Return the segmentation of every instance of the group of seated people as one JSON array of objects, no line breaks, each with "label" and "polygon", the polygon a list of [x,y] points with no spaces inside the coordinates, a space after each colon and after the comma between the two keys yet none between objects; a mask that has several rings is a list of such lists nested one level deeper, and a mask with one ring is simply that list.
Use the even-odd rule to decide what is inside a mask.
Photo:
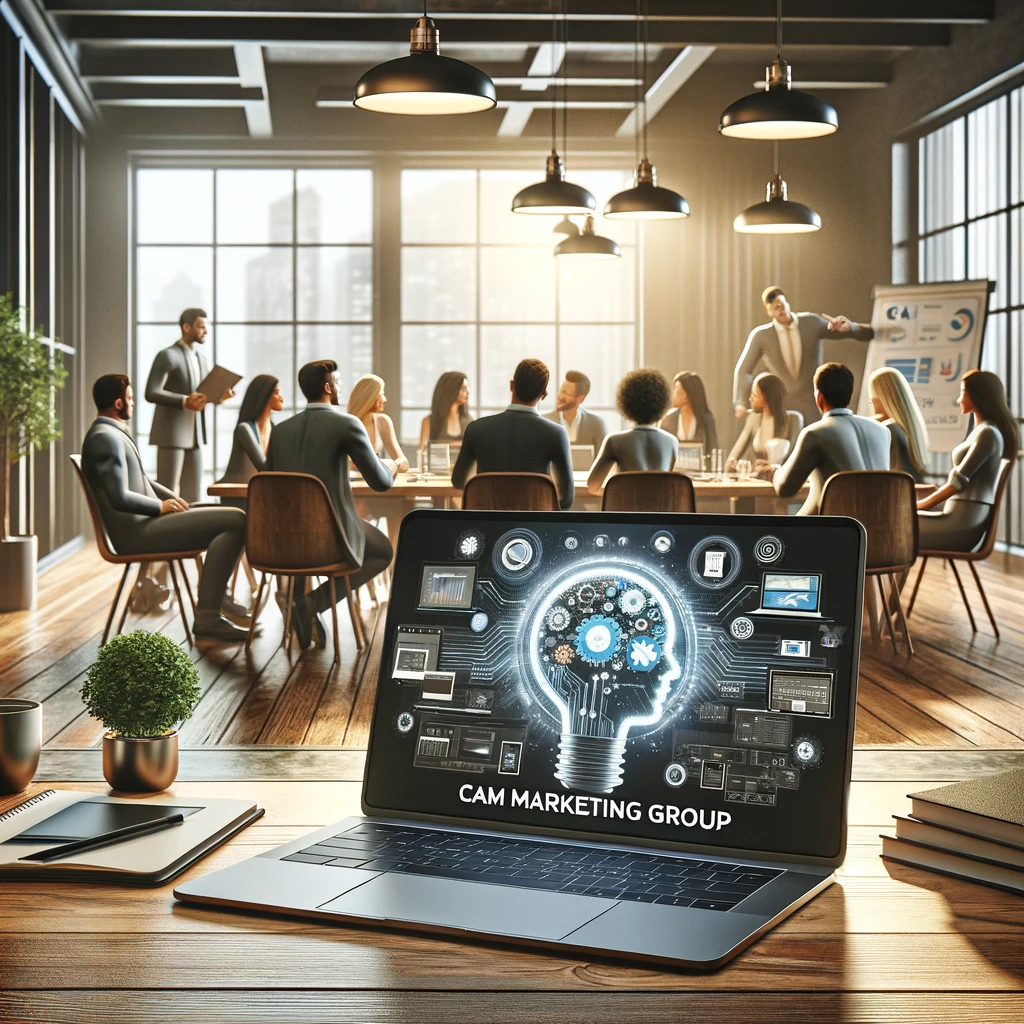
[{"label": "group of seated people", "polygon": [[[716,425],[698,374],[679,372],[671,385],[660,371],[644,368],[627,372],[618,385],[615,404],[631,428],[607,434],[602,418],[581,408],[591,388],[585,373],[569,370],[558,392],[555,411],[541,417],[537,408],[548,392],[549,370],[539,358],[520,361],[509,383],[510,403],[504,411],[473,420],[468,413],[468,378],[455,370],[443,375],[435,389],[431,412],[423,421],[420,441],[459,444],[451,482],[460,490],[474,472],[539,472],[552,476],[561,508],[568,509],[575,499],[570,444],[590,444],[597,451],[587,478],[588,491],[599,494],[613,472],[676,469],[680,441],[701,441],[709,450],[717,444]],[[245,482],[262,470],[308,473],[322,479],[343,526],[350,561],[361,568],[348,579],[354,590],[389,566],[394,551],[386,534],[359,516],[348,475],[351,462],[372,490],[385,492],[409,465],[385,407],[384,381],[372,374],[358,380],[342,413],[336,362],[321,359],[301,367],[297,383],[308,404],[302,411],[272,427],[271,416],[285,407],[278,379],[265,374],[252,378],[242,402],[223,482]],[[770,478],[779,497],[793,497],[809,482],[809,494],[799,514],[817,514],[825,481],[835,472],[860,469],[902,471],[921,482],[930,462],[926,425],[905,377],[893,368],[875,370],[868,382],[874,417],[855,416],[848,407],[854,392],[854,374],[841,363],[825,363],[814,374],[814,400],[822,419],[804,426],[802,415],[786,408],[786,391],[779,378],[765,372],[753,380],[748,411],[727,465],[750,456],[761,477]],[[135,405],[129,377],[110,373],[97,380],[92,391],[98,414],[82,445],[82,468],[115,551],[142,556],[177,550],[206,550],[194,628],[196,637],[232,642],[245,640],[246,631],[223,616],[227,585],[244,547],[245,499],[226,500],[223,507],[194,507],[148,477],[127,426]],[[981,541],[990,520],[1003,460],[1015,461],[1020,445],[1018,425],[1007,404],[1002,382],[993,372],[972,370],[961,379],[959,407],[975,420],[971,433],[952,453],[952,468],[945,484],[918,502],[921,548],[969,551]],[[300,647],[327,643],[321,615],[330,605],[330,587],[327,583],[294,599],[293,620]]]}]

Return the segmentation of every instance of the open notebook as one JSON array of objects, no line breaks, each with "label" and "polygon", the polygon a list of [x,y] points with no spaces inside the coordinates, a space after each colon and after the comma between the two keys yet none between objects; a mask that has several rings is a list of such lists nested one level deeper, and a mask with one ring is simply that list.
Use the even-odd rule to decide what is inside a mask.
[{"label": "open notebook", "polygon": [[220,799],[178,799],[162,797],[136,799],[98,798],[108,803],[176,808],[194,808],[180,826],[81,853],[66,860],[62,859],[44,863],[22,861],[23,856],[58,845],[51,841],[30,842],[10,840],[75,803],[98,800],[96,793],[47,789],[0,815],[0,880],[18,879],[96,882],[132,886],[155,886],[167,882],[261,816],[264,810],[246,800]]}]

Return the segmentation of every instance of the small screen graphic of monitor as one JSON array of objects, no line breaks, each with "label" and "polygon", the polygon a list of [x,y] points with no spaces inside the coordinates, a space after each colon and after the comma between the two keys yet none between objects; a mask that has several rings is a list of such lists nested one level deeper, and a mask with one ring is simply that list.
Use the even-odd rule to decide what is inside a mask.
[{"label": "small screen graphic of monitor", "polygon": [[425,566],[423,572],[419,605],[424,608],[456,610],[464,610],[472,607],[476,567],[472,564],[458,566]]},{"label": "small screen graphic of monitor", "polygon": [[761,605],[762,609],[789,613],[806,613],[815,614],[819,612],[821,575],[815,574],[766,573],[764,577]]}]

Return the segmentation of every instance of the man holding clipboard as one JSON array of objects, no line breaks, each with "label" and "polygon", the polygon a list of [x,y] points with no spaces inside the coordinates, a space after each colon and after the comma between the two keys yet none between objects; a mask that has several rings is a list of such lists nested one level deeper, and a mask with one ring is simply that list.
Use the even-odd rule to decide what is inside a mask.
[{"label": "man holding clipboard", "polygon": [[157,447],[157,481],[190,503],[199,502],[202,486],[202,444],[207,442],[205,408],[208,402],[219,404],[234,395],[233,386],[242,378],[218,366],[209,372],[207,360],[197,346],[204,346],[208,331],[206,312],[198,307],[183,310],[179,318],[181,337],[175,344],[160,351],[154,360],[145,389],[145,398],[156,406],[149,441]]}]

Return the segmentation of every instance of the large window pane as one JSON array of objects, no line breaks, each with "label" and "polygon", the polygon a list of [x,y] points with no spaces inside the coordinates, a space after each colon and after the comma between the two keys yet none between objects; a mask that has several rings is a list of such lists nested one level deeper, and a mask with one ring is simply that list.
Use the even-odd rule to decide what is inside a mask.
[{"label": "large window pane", "polygon": [[[339,382],[342,405],[346,404],[348,394],[357,378],[372,371],[372,330],[371,326],[323,325],[299,325],[297,329],[298,344],[297,349],[296,372],[305,363],[321,359],[332,359],[338,363]],[[306,401],[300,394],[297,399],[300,405]]]},{"label": "large window pane", "polygon": [[476,170],[420,170],[403,170],[401,177],[402,243],[473,243],[477,241],[476,222],[476,203],[477,195]]},{"label": "large window pane", "polygon": [[263,244],[268,243],[291,243],[293,239],[294,172],[290,170],[267,169],[259,170],[217,170],[217,243],[231,243]]},{"label": "large window pane", "polygon": [[981,216],[1007,206],[1006,122],[1007,112],[1007,97],[1001,97],[968,114],[968,148],[969,168],[968,217]]},{"label": "large window pane", "polygon": [[553,321],[555,317],[555,266],[551,248],[483,246],[480,251],[481,295],[480,315],[482,320],[524,322]]},{"label": "large window pane", "polygon": [[370,243],[372,239],[373,202],[372,191],[373,173],[367,169],[318,169],[296,171],[297,203],[297,241],[301,243]]},{"label": "large window pane", "polygon": [[591,379],[591,392],[587,399],[588,407],[614,407],[616,386],[624,374],[634,367],[635,333],[633,325],[589,325],[585,326],[563,326],[560,332],[561,354],[561,372],[563,376],[567,369],[580,369]]},{"label": "large window pane", "polygon": [[298,320],[303,321],[369,321],[372,317],[372,253],[369,247],[305,247],[297,249]]},{"label": "large window pane", "polygon": [[549,254],[560,237],[552,234],[552,229],[558,218],[543,216],[516,214],[511,211],[511,204],[514,197],[520,190],[530,185],[544,180],[543,165],[539,163],[537,169],[522,171],[480,171],[480,242],[487,244],[541,244],[547,246]]},{"label": "large window pane", "polygon": [[965,279],[964,238],[964,227],[958,227],[919,241],[919,277],[922,282],[935,282]]},{"label": "large window pane", "polygon": [[555,331],[554,325],[507,326],[503,325],[481,325],[480,407],[491,410],[505,408],[510,402],[509,382],[519,361],[524,358],[539,358],[547,364],[552,376],[548,389],[552,396],[558,388]]},{"label": "large window pane", "polygon": [[435,384],[442,373],[452,370],[464,373],[470,383],[470,407],[477,407],[479,397],[473,393],[477,378],[476,341],[476,325],[438,325],[418,326],[406,325],[401,329],[402,400],[404,405],[429,408]]},{"label": "large window pane", "polygon": [[468,247],[407,247],[402,250],[401,312],[403,321],[435,322],[440,321],[468,321],[476,319],[476,249]]},{"label": "large window pane", "polygon": [[973,280],[987,278],[995,282],[995,288],[989,300],[991,310],[1005,308],[1007,295],[1006,268],[1007,259],[1006,214],[998,214],[969,224],[967,230],[968,249],[967,278]]},{"label": "large window pane", "polygon": [[213,171],[200,169],[140,169],[136,176],[136,235],[138,244],[209,243],[213,242]]},{"label": "large window pane", "polygon": [[292,297],[292,248],[220,247],[217,251],[217,302],[216,319],[220,321],[289,321],[293,318]]},{"label": "large window pane", "polygon": [[147,322],[175,322],[183,309],[190,307],[201,307],[210,311],[213,296],[212,249],[204,247],[141,247],[136,250],[136,320]]},{"label": "large window pane", "polygon": [[919,145],[919,220],[921,233],[929,232],[963,220],[965,212],[965,184],[964,177],[965,163],[964,120],[959,119],[921,139]]},{"label": "large window pane", "polygon": [[634,250],[626,247],[620,260],[594,261],[558,260],[560,314],[562,321],[589,322],[633,322],[635,315],[634,279]]},{"label": "large window pane", "polygon": [[1010,213],[1011,238],[1009,275],[1010,283],[1010,303],[1014,305],[1021,305],[1024,301],[1024,207],[1019,207]]}]

